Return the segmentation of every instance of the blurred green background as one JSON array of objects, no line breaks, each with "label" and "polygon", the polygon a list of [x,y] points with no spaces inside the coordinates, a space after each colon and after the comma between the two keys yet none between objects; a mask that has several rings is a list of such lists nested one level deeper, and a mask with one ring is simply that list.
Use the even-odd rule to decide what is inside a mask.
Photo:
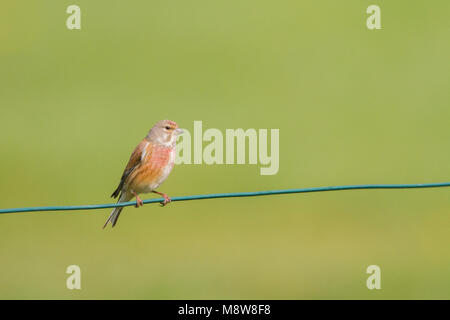
[{"label": "blurred green background", "polygon": [[[171,196],[349,184],[441,182],[450,180],[450,82],[449,1],[376,1],[381,8],[382,30],[366,29],[366,8],[375,1],[261,1],[251,0],[227,1],[53,1],[2,1],[0,13],[0,208],[32,206],[108,203],[132,150],[157,120],[171,119],[192,131],[194,120],[202,120],[205,128],[280,128],[280,170],[275,176],[261,176],[256,165],[178,165],[160,189]],[[8,214],[0,216],[0,299],[83,299],[219,299],[450,298],[450,189],[353,191],[174,203],[162,209],[157,205],[125,209],[116,228],[101,230],[110,210]],[[67,290],[65,269],[73,263],[82,267],[82,290]],[[366,289],[366,267],[374,263],[382,267],[381,291]],[[66,8],[73,3],[82,7],[82,30],[66,29]]]}]

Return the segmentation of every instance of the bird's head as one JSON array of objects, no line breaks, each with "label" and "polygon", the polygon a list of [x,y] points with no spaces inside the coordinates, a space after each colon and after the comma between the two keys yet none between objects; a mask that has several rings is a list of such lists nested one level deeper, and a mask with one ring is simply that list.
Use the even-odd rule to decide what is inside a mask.
[{"label": "bird's head", "polygon": [[175,144],[178,135],[184,131],[179,128],[177,123],[173,121],[169,120],[161,120],[154,125],[150,131],[148,135],[149,140],[156,143],[168,146],[171,146]]}]

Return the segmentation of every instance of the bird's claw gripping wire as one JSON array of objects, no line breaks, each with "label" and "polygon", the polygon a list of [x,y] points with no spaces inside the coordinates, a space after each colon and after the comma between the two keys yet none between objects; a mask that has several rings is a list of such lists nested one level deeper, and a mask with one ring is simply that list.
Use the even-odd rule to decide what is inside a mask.
[{"label": "bird's claw gripping wire", "polygon": [[163,207],[167,205],[167,204],[171,202],[171,199],[167,196],[165,196],[164,199],[164,201],[160,202],[160,206]]}]

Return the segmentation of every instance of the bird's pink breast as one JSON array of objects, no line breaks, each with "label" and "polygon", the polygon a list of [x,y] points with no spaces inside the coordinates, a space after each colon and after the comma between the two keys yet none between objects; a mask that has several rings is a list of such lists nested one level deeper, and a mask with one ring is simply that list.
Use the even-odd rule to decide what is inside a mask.
[{"label": "bird's pink breast", "polygon": [[135,173],[130,186],[135,192],[142,193],[148,193],[155,189],[167,178],[174,166],[175,154],[175,147],[168,147],[160,145],[150,145],[147,149],[147,156],[144,157],[143,161]]}]

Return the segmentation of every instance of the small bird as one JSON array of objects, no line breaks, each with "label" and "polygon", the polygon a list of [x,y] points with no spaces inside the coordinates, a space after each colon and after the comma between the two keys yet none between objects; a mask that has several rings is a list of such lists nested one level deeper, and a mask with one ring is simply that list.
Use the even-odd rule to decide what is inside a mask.
[{"label": "small bird", "polygon": [[[184,131],[178,127],[176,122],[169,120],[161,120],[154,125],[146,136],[137,146],[134,150],[124,171],[118,186],[111,196],[115,198],[119,197],[118,203],[130,201],[134,197],[136,197],[136,207],[143,206],[143,202],[140,198],[138,194],[154,192],[165,198],[161,205],[164,206],[172,200],[168,196],[155,190],[166,180],[173,168],[175,160],[176,137]],[[110,223],[114,227],[123,208],[124,207],[116,207],[111,213],[103,228],[104,228]]]}]

